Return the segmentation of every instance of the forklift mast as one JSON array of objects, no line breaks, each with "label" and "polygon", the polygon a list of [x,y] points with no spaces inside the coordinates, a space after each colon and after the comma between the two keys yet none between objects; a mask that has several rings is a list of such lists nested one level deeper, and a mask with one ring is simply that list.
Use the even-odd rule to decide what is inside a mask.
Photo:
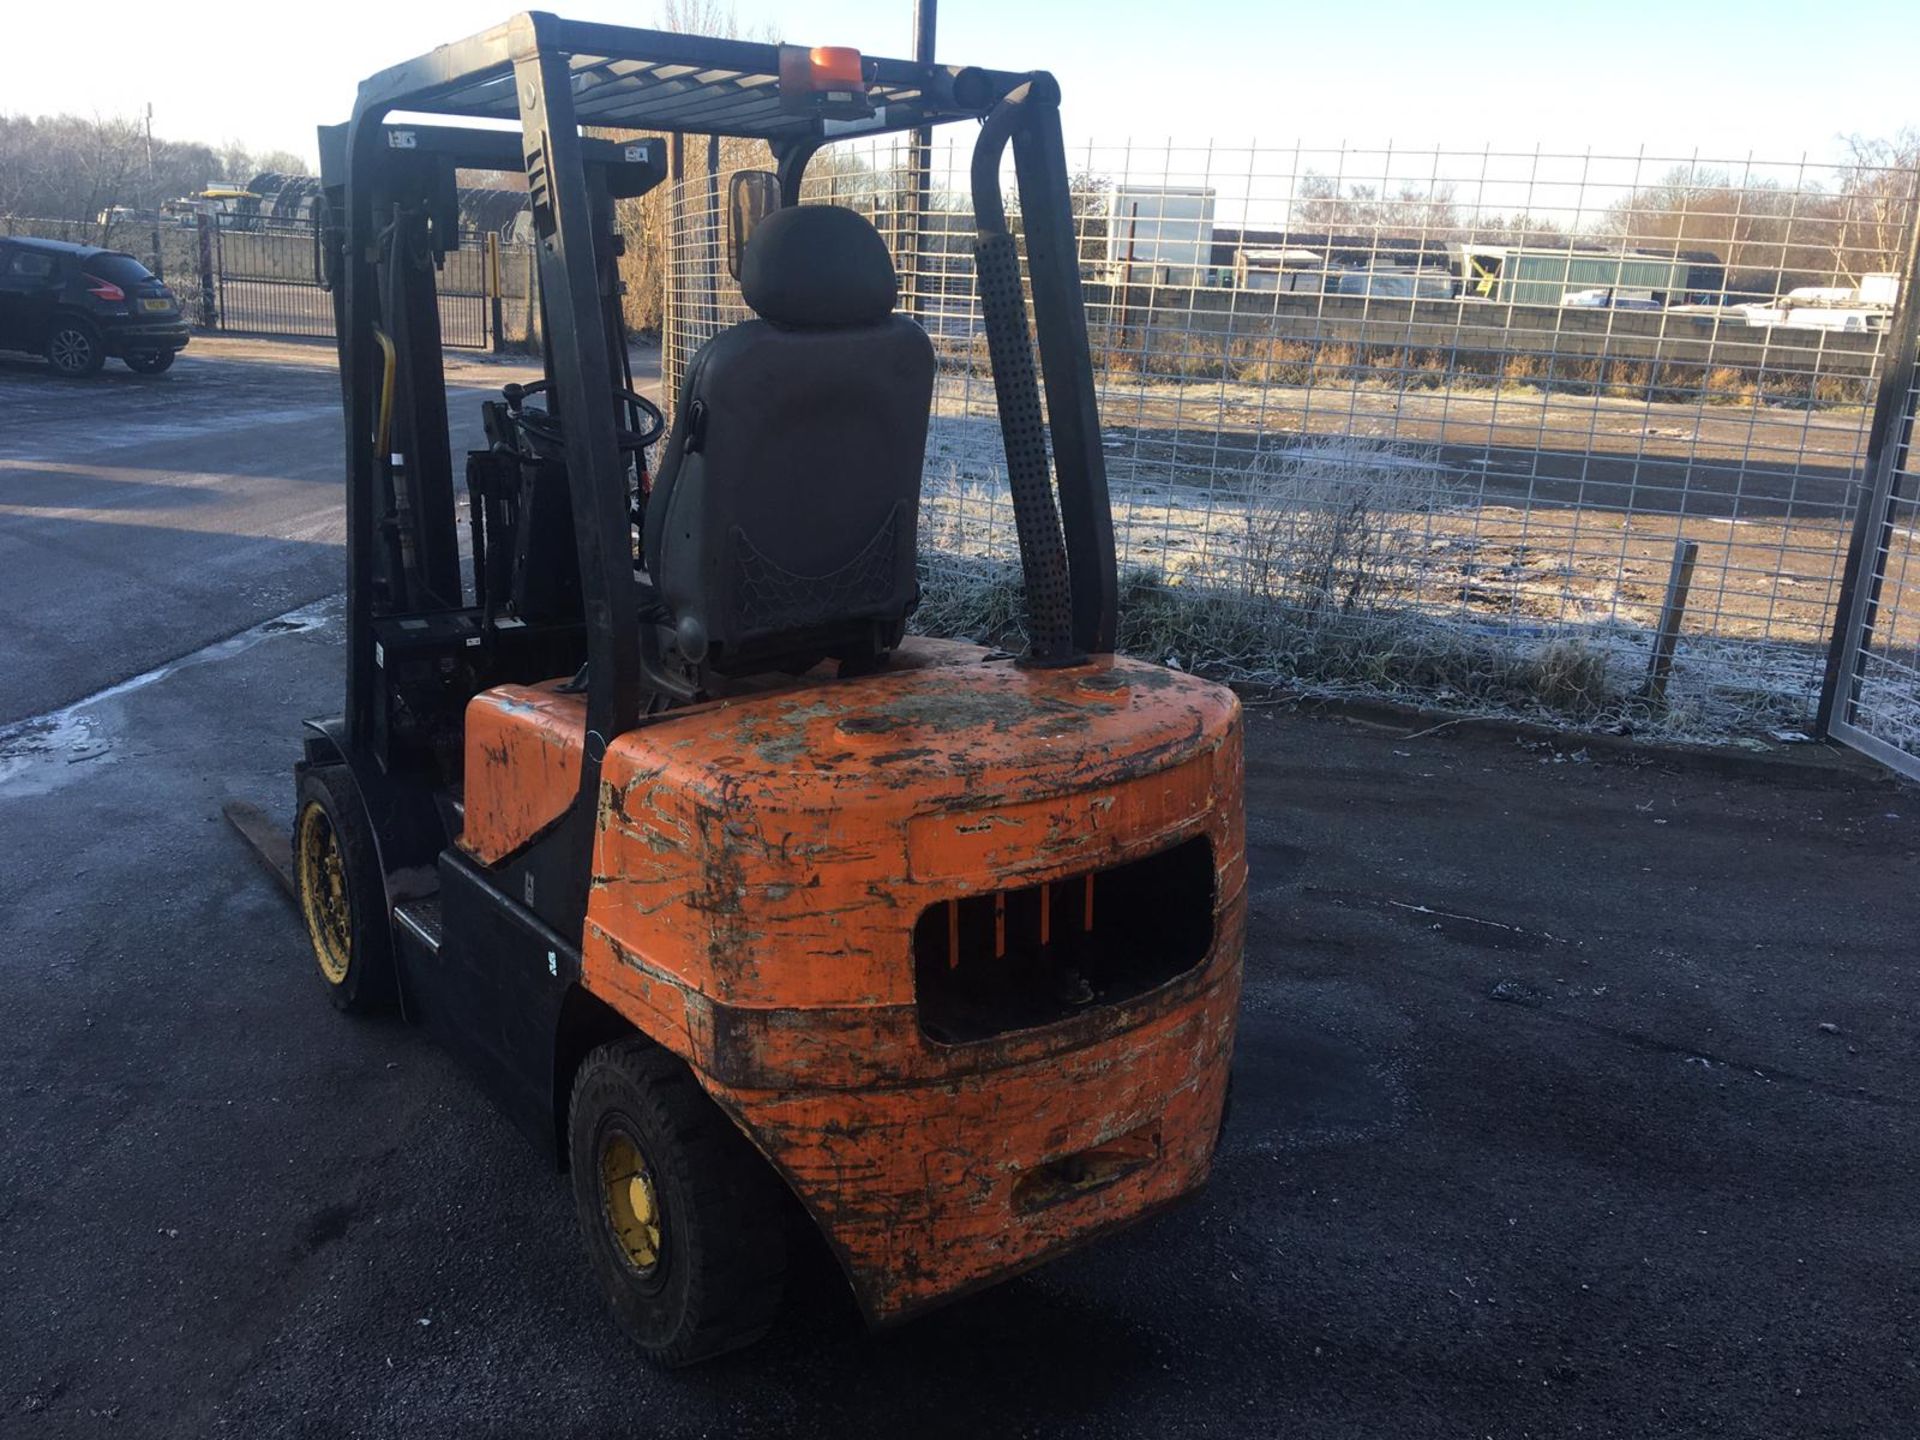
[{"label": "forklift mast", "polygon": [[[461,238],[456,179],[459,169],[522,170],[525,160],[520,139],[508,133],[416,124],[375,124],[363,134],[358,172],[349,180],[353,123],[321,128],[323,202],[319,221],[327,287],[332,291],[348,429],[349,601],[356,632],[380,618],[458,610],[463,602],[453,455],[448,444],[448,413],[436,275]],[[666,179],[664,144],[657,138],[620,142],[578,137],[576,165],[587,200],[578,246],[591,268],[585,296],[592,310],[588,345],[609,374],[626,379],[626,337],[619,301],[618,258],[622,249],[612,202],[644,194]],[[349,668],[348,733],[358,738],[371,732],[368,652]],[[579,359],[575,344],[554,345],[553,324],[539,324],[549,384],[562,357]],[[544,307],[545,286],[529,302]],[[625,475],[616,462],[608,479]]]}]

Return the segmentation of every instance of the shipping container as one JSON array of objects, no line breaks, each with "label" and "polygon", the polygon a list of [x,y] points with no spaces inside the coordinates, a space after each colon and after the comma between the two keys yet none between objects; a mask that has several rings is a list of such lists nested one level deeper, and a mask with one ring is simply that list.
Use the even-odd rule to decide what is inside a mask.
[{"label": "shipping container", "polygon": [[1462,246],[1459,255],[1462,294],[1468,298],[1489,299],[1503,303],[1557,306],[1571,292],[1602,290],[1649,297],[1658,305],[1683,303],[1689,293],[1690,262],[1682,256],[1592,250],[1478,246]]}]

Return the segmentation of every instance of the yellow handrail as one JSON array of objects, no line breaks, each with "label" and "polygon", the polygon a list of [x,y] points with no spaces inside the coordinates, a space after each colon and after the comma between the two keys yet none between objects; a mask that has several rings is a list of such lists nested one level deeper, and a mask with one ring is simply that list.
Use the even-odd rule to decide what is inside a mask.
[{"label": "yellow handrail", "polygon": [[394,343],[380,328],[374,326],[373,335],[383,352],[384,365],[379,414],[375,435],[376,458],[383,460],[389,453],[393,399],[397,361]]}]

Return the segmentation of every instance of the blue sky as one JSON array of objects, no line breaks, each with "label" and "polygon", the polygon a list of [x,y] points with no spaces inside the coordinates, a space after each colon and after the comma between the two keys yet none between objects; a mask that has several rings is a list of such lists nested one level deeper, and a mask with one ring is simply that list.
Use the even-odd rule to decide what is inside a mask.
[{"label": "blue sky", "polygon": [[[939,21],[942,59],[1012,68],[1050,68],[1062,81],[1069,135],[1113,141],[1288,145],[1533,150],[1745,157],[1832,159],[1844,132],[1883,134],[1920,121],[1912,84],[1885,67],[1920,52],[1920,4],[1868,0],[1842,9],[1806,0],[1690,1],[1478,0],[1473,6],[1406,3],[1292,5],[1259,0],[946,0]],[[0,109],[133,113],[152,100],[159,134],[312,151],[313,125],[344,116],[362,74],[503,18],[508,8],[456,0],[328,0],[322,5],[210,1],[173,6],[157,30],[151,4],[89,0],[84,34],[163,37],[164,47],[88,44],[81,64],[72,13],[53,5],[10,5],[0,63]],[[910,46],[911,0],[737,0],[738,24],[790,40],[906,54]],[[658,21],[654,0],[547,0],[565,14],[637,24]]]}]

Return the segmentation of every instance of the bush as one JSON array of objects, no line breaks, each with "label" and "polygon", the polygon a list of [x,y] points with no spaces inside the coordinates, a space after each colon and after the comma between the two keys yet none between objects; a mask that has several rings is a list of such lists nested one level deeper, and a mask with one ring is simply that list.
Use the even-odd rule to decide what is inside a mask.
[{"label": "bush", "polygon": [[1403,585],[1414,550],[1410,537],[1416,521],[1446,501],[1449,487],[1435,451],[1356,438],[1308,443],[1259,456],[1245,473],[1246,504],[1235,554],[1238,587],[1247,597],[1309,618],[1370,608]]},{"label": "bush", "polygon": [[1707,374],[1704,384],[1704,399],[1706,403],[1728,405],[1753,405],[1758,395],[1752,380],[1746,372],[1732,367],[1716,367]]},{"label": "bush", "polygon": [[[1615,680],[1607,650],[1566,636],[1538,645],[1464,629],[1399,611],[1314,617],[1248,603],[1246,597],[1219,586],[1172,583],[1156,569],[1132,568],[1120,574],[1119,651],[1234,683],[1299,685],[1313,691],[1408,696],[1468,711],[1502,710],[1587,725],[1630,714],[1638,722],[1651,718]],[[1020,571],[1014,563],[930,554],[921,565],[922,601],[911,622],[915,633],[961,638],[1014,651],[1025,645],[1025,603]]]}]

